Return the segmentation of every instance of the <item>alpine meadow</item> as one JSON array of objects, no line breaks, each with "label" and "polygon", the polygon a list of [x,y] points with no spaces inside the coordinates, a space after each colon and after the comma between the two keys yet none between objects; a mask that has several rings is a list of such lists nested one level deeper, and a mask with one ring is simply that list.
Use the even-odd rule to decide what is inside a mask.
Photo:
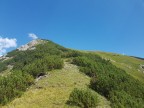
[{"label": "alpine meadow", "polygon": [[23,46],[12,51],[1,57],[0,58],[0,107],[3,108],[144,108],[144,59],[135,57],[112,53],[91,51],[74,50],[72,49],[66,48],[49,40],[41,39],[36,39]]}]

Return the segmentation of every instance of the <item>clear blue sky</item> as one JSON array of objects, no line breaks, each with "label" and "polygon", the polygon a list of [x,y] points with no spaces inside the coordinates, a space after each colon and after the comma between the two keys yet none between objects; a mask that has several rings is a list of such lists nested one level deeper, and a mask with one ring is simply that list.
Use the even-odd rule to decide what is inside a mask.
[{"label": "clear blue sky", "polygon": [[8,37],[9,38],[16,38],[19,46],[28,42],[31,40],[28,36],[28,33],[32,33],[36,34],[39,38],[48,39],[60,44],[66,47],[71,48],[85,50],[98,50],[111,52],[122,53],[129,55],[144,57],[144,0],[0,0],[0,35],[4,38]]}]

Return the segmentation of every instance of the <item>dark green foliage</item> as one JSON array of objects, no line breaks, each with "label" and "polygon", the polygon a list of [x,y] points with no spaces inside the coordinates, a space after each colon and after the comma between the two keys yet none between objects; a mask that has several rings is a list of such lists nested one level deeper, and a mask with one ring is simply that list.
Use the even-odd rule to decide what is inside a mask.
[{"label": "dark green foliage", "polygon": [[86,108],[92,108],[97,106],[98,102],[98,98],[97,94],[92,92],[91,90],[87,89],[88,90],[84,90],[80,89],[82,90],[75,88],[70,95],[69,100],[69,104],[74,105],[81,106],[79,107]]},{"label": "dark green foliage", "polygon": [[63,53],[63,55],[61,56],[68,58],[73,57],[77,57],[83,55],[83,53],[78,51],[72,50],[69,49],[67,52]]},{"label": "dark green foliage", "polygon": [[[46,41],[46,39],[43,43],[35,46],[37,48],[34,50],[29,50],[23,51],[15,50],[11,52],[8,53],[6,57],[11,57],[11,59],[7,61],[1,62],[0,60],[0,65],[0,70],[4,70],[2,69],[1,68],[2,67],[9,65],[14,65],[14,69],[15,67],[18,68],[18,66],[20,70],[23,66],[24,66],[33,62],[33,60],[40,59],[41,59],[46,56],[52,55],[61,56],[66,52],[68,52],[68,49],[65,48],[50,41]],[[4,65],[5,64],[7,65]]]},{"label": "dark green foliage", "polygon": [[[73,63],[79,66],[80,66],[80,71],[84,72],[87,75],[91,77],[92,77],[90,85],[90,87],[96,91],[109,99],[112,103],[112,107],[117,108],[122,108],[125,106],[132,107],[130,108],[135,108],[139,107],[142,108],[141,105],[144,104],[144,84],[127,74],[124,70],[120,69],[113,65],[108,61],[104,60],[97,56],[93,54],[87,54],[80,56],[73,59]],[[129,101],[126,101],[126,99],[129,99]]]},{"label": "dark green foliage", "polygon": [[7,64],[5,63],[0,62],[0,72],[1,72],[7,69]]},{"label": "dark green foliage", "polygon": [[[42,60],[42,59],[44,60],[46,56],[52,56],[50,55],[57,56],[58,56],[58,58],[62,56],[63,54],[64,53],[68,51],[67,49],[54,43],[50,41],[45,41],[44,43],[37,45],[35,50],[31,50],[21,51],[15,50],[7,54],[7,57],[11,57],[13,58],[6,62],[1,63],[3,64],[1,65],[6,64],[5,66],[7,65],[11,65],[15,66],[13,68],[13,70],[22,70],[22,68],[34,62],[35,61],[40,60],[38,59]],[[57,63],[59,64],[60,62],[57,61],[59,60],[59,58],[56,62],[59,62]]]},{"label": "dark green foliage", "polygon": [[0,77],[0,104],[5,104],[10,101],[16,97],[21,96],[22,93],[32,84],[33,84],[34,78],[39,77],[39,75],[43,75],[47,73],[47,71],[49,71],[55,69],[61,69],[63,66],[63,61],[61,57],[63,54],[64,53],[68,51],[67,49],[54,43],[50,41],[45,41],[44,43],[37,45],[35,50],[31,50],[21,51],[15,50],[7,54],[7,57],[10,57],[10,60],[0,61],[0,72],[4,70],[6,70],[8,65],[12,65],[13,67],[12,71],[11,69],[11,74],[6,77]]},{"label": "dark green foliage", "polygon": [[34,62],[30,64],[25,66],[25,67],[21,69],[26,72],[27,72],[33,76],[36,77],[40,74],[46,74],[47,71],[55,69],[61,69],[63,66],[63,62],[60,57],[56,56],[47,56],[42,59],[38,59],[34,61],[32,61]]},{"label": "dark green foliage", "polygon": [[21,95],[27,88],[28,87],[32,84],[33,84],[34,79],[33,78],[32,76],[26,73],[24,73],[20,71],[15,71],[10,75],[9,75],[6,77],[0,77],[0,104],[5,104],[13,99],[15,98],[13,97],[16,97],[21,96]]},{"label": "dark green foliage", "polygon": [[8,67],[9,63],[13,60],[7,59],[8,60],[1,59],[0,62],[0,72],[4,71],[8,69]]},{"label": "dark green foliage", "polygon": [[10,52],[8,52],[7,57],[13,57],[17,55],[18,51],[19,50],[14,50]]},{"label": "dark green foliage", "polygon": [[137,101],[130,95],[124,91],[120,91],[116,90],[118,91],[111,91],[109,96],[110,98],[111,103],[113,103],[112,106],[114,108],[144,108],[144,103],[143,105],[142,100],[137,100]]}]

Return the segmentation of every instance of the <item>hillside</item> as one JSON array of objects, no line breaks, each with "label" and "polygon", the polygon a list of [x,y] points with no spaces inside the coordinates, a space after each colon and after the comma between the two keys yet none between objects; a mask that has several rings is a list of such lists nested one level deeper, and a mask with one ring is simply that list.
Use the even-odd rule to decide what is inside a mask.
[{"label": "hillside", "polygon": [[140,59],[135,57],[132,57],[124,55],[116,54],[112,53],[100,52],[94,52],[103,58],[111,61],[111,63],[112,63],[118,67],[124,70],[129,74],[133,76],[135,78],[143,82],[144,82],[144,68],[143,70],[141,66],[144,65],[144,59]]},{"label": "hillside", "polygon": [[53,42],[48,40],[35,40],[15,50],[0,58],[0,103],[1,107],[6,108],[42,108],[60,108],[80,107],[91,108],[93,107],[98,108],[103,108],[107,107],[118,108],[128,107],[135,108],[143,108],[144,102],[144,79],[143,68],[144,60],[137,58],[119,55],[110,53],[98,52],[87,52],[79,51],[68,49]]},{"label": "hillside", "polygon": [[[20,98],[18,98],[13,101],[9,104],[1,108],[10,108],[8,107],[15,108],[54,108],[76,108],[73,106],[68,106],[66,103],[68,99],[70,94],[75,87],[80,88],[84,88],[86,89],[90,82],[90,78],[79,72],[78,67],[67,62],[65,62],[65,65],[63,69],[62,70],[58,70],[52,71],[45,77],[38,81],[35,85],[31,86],[27,92]],[[109,104],[109,103],[105,98],[100,95],[99,94],[99,99],[101,100],[98,107],[110,107]]]}]

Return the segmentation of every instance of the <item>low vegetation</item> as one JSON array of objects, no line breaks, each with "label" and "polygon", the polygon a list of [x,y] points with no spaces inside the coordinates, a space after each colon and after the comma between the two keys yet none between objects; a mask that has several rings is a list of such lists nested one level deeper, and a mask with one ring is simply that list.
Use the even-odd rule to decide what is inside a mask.
[{"label": "low vegetation", "polygon": [[[78,106],[74,106],[67,104],[67,102],[71,93],[74,89],[74,88],[78,88],[79,90],[88,89],[88,86],[90,82],[90,77],[86,76],[85,74],[81,73],[76,65],[71,64],[67,62],[64,62],[64,68],[63,68],[59,70],[55,70],[49,71],[48,75],[45,77],[44,77],[35,83],[35,84],[28,88],[28,89],[21,97],[17,98],[16,98],[11,102],[1,107],[4,108],[48,108],[81,108]],[[98,97],[98,101],[99,100],[97,108],[110,108],[110,102],[104,97],[93,91]]]},{"label": "low vegetation", "polygon": [[[111,64],[109,60],[105,60],[94,54],[90,54],[84,54],[73,59],[73,63],[79,66],[80,66],[80,71],[91,77],[91,82],[90,87],[97,92],[108,98],[111,101],[112,105],[110,105],[114,108],[120,107],[121,108],[125,107],[125,106],[133,108],[142,108],[144,104],[144,84],[139,81],[135,79],[129,75],[123,70],[119,68],[118,68],[112,64]],[[128,100],[130,101],[127,101]]]},{"label": "low vegetation", "polygon": [[[78,106],[88,108],[97,106],[99,104],[98,101],[97,95],[89,89],[93,89],[94,91],[107,98],[111,103],[111,107],[116,108],[144,108],[144,86],[143,82],[136,79],[132,76],[127,73],[125,69],[124,70],[113,65],[110,60],[103,59],[99,56],[93,53],[83,52],[76,51],[65,48],[50,41],[47,41],[42,44],[38,44],[34,50],[30,50],[22,51],[15,50],[7,54],[7,57],[11,58],[4,61],[2,59],[0,62],[0,72],[6,70],[10,66],[14,67],[10,71],[8,75],[0,78],[0,104],[4,105],[5,104],[11,101],[16,97],[20,97],[34,82],[34,79],[40,77],[38,76],[44,75],[56,69],[62,69],[64,66],[64,59],[68,59],[71,63],[78,66],[80,71],[84,74],[91,78],[88,90],[78,89],[74,89],[71,93],[69,99],[70,103],[73,103]],[[78,88],[82,85],[78,85],[79,82],[77,80],[73,83],[68,86],[74,85],[78,87],[75,88]],[[65,81],[63,83],[67,80],[71,80],[71,75],[68,74],[64,76]],[[60,86],[56,88],[56,90],[61,87],[61,83]],[[70,94],[64,93],[68,96]],[[73,70],[73,68],[70,69]],[[78,76],[72,76],[77,77]]]},{"label": "low vegetation", "polygon": [[32,50],[22,51],[15,50],[9,53],[8,53],[7,57],[13,57],[12,59],[1,62],[1,68],[0,70],[5,70],[7,65],[12,65],[13,67],[12,71],[11,69],[11,74],[5,77],[1,77],[0,80],[0,104],[5,104],[17,97],[21,96],[21,95],[30,85],[34,83],[34,79],[38,77],[40,76],[38,75],[45,75],[47,72],[48,71],[55,69],[61,69],[63,66],[63,60],[61,59],[61,55],[64,50],[64,48],[55,44],[54,43],[49,41],[49,42],[35,46],[37,47],[36,50]]},{"label": "low vegetation", "polygon": [[8,77],[0,77],[0,104],[4,105],[5,104],[10,101],[16,97],[18,97],[22,95],[22,94],[27,88],[28,87],[32,84],[33,84],[34,80],[32,76],[30,74],[24,73],[20,71],[15,71],[13,72],[11,73],[13,74],[6,76]]},{"label": "low vegetation", "polygon": [[126,71],[126,73],[130,75],[136,79],[137,79],[142,82],[144,83],[144,73],[140,66],[141,65],[143,65],[144,64],[144,60],[142,58],[132,57],[124,55],[117,54],[104,52],[92,52],[96,54],[97,54],[101,57],[107,60],[110,60],[111,63],[120,68]]},{"label": "low vegetation", "polygon": [[97,106],[98,104],[98,97],[96,93],[94,93],[89,89],[84,90],[75,88],[74,89],[70,95],[69,100],[69,104],[74,105],[81,106],[79,107],[86,108],[92,108]]}]

